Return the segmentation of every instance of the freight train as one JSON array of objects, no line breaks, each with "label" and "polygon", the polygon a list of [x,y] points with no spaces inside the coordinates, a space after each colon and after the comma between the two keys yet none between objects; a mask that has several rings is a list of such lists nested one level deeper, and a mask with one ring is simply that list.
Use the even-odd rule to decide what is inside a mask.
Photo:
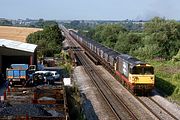
[{"label": "freight train", "polygon": [[85,37],[77,33],[72,30],[69,30],[69,34],[88,52],[93,55],[96,59],[100,60],[103,64],[110,66],[111,69],[114,73],[123,84],[134,93],[141,93],[146,94],[151,92],[151,91],[154,87],[155,82],[154,69],[150,64],[143,62],[139,60],[138,59],[126,54],[119,53],[95,41]]}]

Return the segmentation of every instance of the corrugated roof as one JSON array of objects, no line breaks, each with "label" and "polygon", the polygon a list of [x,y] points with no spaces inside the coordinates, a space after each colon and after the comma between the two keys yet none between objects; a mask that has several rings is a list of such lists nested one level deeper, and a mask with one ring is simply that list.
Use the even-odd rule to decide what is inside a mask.
[{"label": "corrugated roof", "polygon": [[4,39],[0,39],[0,47],[4,47],[8,48],[22,51],[31,52],[33,53],[35,50],[37,46],[38,45],[26,43],[17,41]]}]

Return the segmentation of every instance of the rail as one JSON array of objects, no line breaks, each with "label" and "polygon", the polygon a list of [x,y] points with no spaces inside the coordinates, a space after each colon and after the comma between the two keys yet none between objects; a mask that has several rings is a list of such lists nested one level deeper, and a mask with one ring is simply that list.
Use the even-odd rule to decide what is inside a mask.
[{"label": "rail", "polygon": [[126,102],[121,99],[112,89],[108,84],[106,80],[104,80],[102,76],[98,74],[97,70],[96,69],[91,62],[88,61],[90,60],[87,60],[85,55],[83,53],[79,52],[75,54],[77,54],[80,60],[80,61],[84,67],[85,70],[89,76],[93,81],[93,82],[105,100],[109,106],[110,108],[117,118],[118,119],[137,119],[136,117],[131,110],[129,110],[128,106],[124,103]]}]

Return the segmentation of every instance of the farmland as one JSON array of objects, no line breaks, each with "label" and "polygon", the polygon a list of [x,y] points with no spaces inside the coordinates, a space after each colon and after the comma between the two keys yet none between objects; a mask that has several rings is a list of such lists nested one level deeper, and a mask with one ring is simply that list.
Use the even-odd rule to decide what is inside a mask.
[{"label": "farmland", "polygon": [[33,28],[19,27],[14,27],[4,26],[0,26],[0,39],[6,39],[15,40],[23,42],[26,42],[26,38],[29,34],[37,31],[42,30],[42,29],[37,28]]}]

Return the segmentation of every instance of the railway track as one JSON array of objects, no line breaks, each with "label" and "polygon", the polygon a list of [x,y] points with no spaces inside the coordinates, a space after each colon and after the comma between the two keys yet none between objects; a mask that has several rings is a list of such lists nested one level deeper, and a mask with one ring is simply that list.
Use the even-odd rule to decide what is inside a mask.
[{"label": "railway track", "polygon": [[[165,109],[154,100],[150,97],[137,97],[138,100],[153,114],[157,119],[162,120],[167,120],[171,119],[174,120],[178,120],[178,118]],[[86,70],[86,71],[91,78],[93,79],[94,76],[94,78],[93,83],[97,86],[95,87],[100,87],[100,85],[98,85],[98,83],[94,80],[96,80],[100,78],[101,80],[102,81],[103,81],[100,75],[97,74],[97,71],[98,70],[93,70],[93,67],[91,71],[90,69],[90,72],[95,72],[93,74],[96,74],[98,75],[96,79],[95,76],[92,75],[92,73],[91,74],[87,72],[89,71]],[[108,101],[107,99],[106,102],[111,106],[111,110],[114,112],[116,112],[116,111],[113,107]],[[106,84],[107,88],[111,88],[110,87],[109,85],[105,83],[103,84]],[[115,113],[117,117],[119,116],[118,113]],[[105,94],[101,92],[101,89],[99,90],[101,94]],[[103,95],[105,99],[107,98],[105,97],[107,96]],[[127,108],[128,110],[128,108],[125,104],[125,108]],[[131,112],[130,110],[130,114],[134,114]],[[137,119],[136,117],[132,119]],[[84,58],[86,57],[82,57],[82,59]],[[117,95],[114,96],[118,97]],[[81,60],[80,60],[81,62],[83,61]],[[91,69],[89,66],[88,69],[90,68]],[[123,103],[123,101],[120,102]],[[116,105],[118,104],[117,102]],[[157,107],[152,107],[155,106]],[[86,64],[85,62],[84,64]],[[121,117],[120,119],[122,119]],[[150,105],[152,106],[149,106]]]},{"label": "railway track", "polygon": [[[101,76],[93,65],[89,62],[86,61],[88,61],[85,56],[80,52],[76,52],[80,61],[84,67],[85,70],[89,76],[93,81],[93,82],[100,92],[107,103],[110,107],[112,111],[115,115],[117,119],[138,119],[129,109],[128,111],[128,106],[126,106],[122,100],[115,94],[111,88]],[[156,119],[163,120],[167,120],[171,119],[173,120],[177,120],[180,118],[178,118],[165,109],[154,100],[150,97],[139,97],[135,96],[135,98],[143,104],[156,118]],[[74,44],[72,45],[77,45],[76,41],[72,40],[74,41],[71,40],[72,39],[74,38],[70,37],[71,42]],[[126,110],[126,114],[125,112]],[[120,108],[122,109],[119,109]]]},{"label": "railway track", "polygon": [[152,113],[160,120],[177,120],[179,119],[164,108],[160,104],[150,97],[136,97],[148,110]]},{"label": "railway track", "polygon": [[85,70],[89,76],[92,80],[95,85],[105,100],[106,102],[109,106],[113,113],[116,117],[116,119],[137,119],[135,115],[130,111],[128,107],[120,97],[116,95],[116,94],[106,82],[98,73],[98,71],[90,61],[86,59],[86,57],[83,53],[79,52],[76,52],[80,61],[84,67]]},{"label": "railway track", "polygon": [[[100,74],[97,74],[92,66],[89,66],[93,63],[87,63],[87,61],[90,61],[86,59],[85,61],[86,56],[82,57],[82,54],[84,53],[80,53],[78,50],[75,54],[78,55],[75,57],[79,57],[79,60],[84,67],[84,68],[86,72],[92,80],[93,83],[96,87],[104,99],[107,104],[110,108],[111,111],[114,115],[116,119],[126,119],[129,117],[125,116],[124,117],[126,118],[119,117],[122,115],[120,115],[121,113],[119,109],[118,111],[118,105],[120,104],[124,104],[122,100],[118,100],[120,99],[113,91],[110,86],[106,83],[103,83],[106,85],[101,85],[102,82],[101,81],[105,81],[101,79],[103,78],[98,75]],[[67,39],[71,46],[79,46],[83,49],[69,34],[65,34],[67,35]],[[128,116],[132,116],[128,118],[133,119],[137,119],[135,115],[130,111],[126,105],[123,105],[123,108],[127,109],[124,111],[128,111]],[[117,103],[112,103],[113,100],[110,98],[114,98],[106,95],[108,95],[108,93],[112,95],[113,95],[116,100],[115,101],[119,103],[115,104]],[[104,89],[100,87],[102,86],[107,86],[109,87],[105,87],[104,90],[102,90]],[[100,82],[98,83],[97,83],[96,79],[100,79]],[[107,91],[107,88],[111,90]],[[121,106],[122,108],[122,105]]]}]

